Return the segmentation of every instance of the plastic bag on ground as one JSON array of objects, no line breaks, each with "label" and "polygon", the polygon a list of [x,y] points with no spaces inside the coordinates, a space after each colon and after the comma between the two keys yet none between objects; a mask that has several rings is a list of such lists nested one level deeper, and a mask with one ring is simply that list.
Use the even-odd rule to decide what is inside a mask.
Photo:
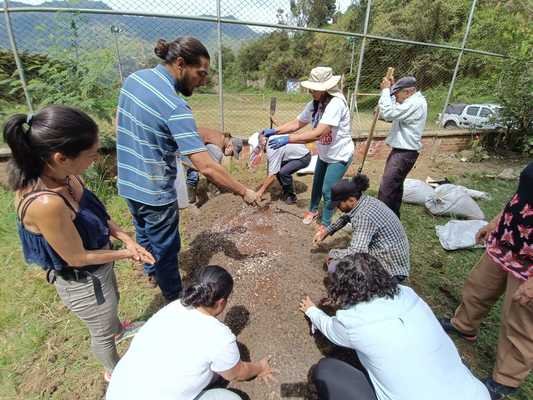
[{"label": "plastic bag on ground", "polygon": [[448,224],[436,226],[436,233],[443,248],[447,250],[453,250],[474,247],[483,247],[475,243],[475,236],[478,231],[488,223],[486,221],[478,220],[452,220],[447,223]]},{"label": "plastic bag on ground", "polygon": [[449,215],[474,220],[484,220],[485,218],[484,214],[479,206],[462,187],[456,185],[446,184],[440,186],[435,189],[435,193],[425,201],[425,205],[429,212],[434,215]]},{"label": "plastic bag on ground", "polygon": [[431,186],[421,180],[413,179],[405,179],[403,187],[403,194],[402,201],[408,203],[422,205],[424,205],[426,200],[431,196],[434,195],[435,191]]}]

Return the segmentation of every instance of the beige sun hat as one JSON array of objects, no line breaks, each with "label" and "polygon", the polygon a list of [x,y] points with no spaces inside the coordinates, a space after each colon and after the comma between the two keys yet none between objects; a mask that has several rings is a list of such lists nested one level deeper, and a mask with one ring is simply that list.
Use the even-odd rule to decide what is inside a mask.
[{"label": "beige sun hat", "polygon": [[301,81],[301,86],[308,89],[318,91],[327,91],[335,87],[339,82],[342,76],[338,75],[333,75],[333,70],[329,67],[316,67],[311,70],[310,75],[308,80]]}]

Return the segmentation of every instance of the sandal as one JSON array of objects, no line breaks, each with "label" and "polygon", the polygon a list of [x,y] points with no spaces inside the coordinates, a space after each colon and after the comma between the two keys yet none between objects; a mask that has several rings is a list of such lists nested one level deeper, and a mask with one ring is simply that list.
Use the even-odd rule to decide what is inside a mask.
[{"label": "sandal", "polygon": [[133,322],[126,320],[121,323],[121,332],[115,336],[115,343],[118,344],[121,342],[134,336],[144,324],[144,321],[137,321]]},{"label": "sandal", "polygon": [[318,218],[318,211],[306,211],[304,214],[304,216],[302,222],[303,224],[307,225],[311,224],[314,220]]}]

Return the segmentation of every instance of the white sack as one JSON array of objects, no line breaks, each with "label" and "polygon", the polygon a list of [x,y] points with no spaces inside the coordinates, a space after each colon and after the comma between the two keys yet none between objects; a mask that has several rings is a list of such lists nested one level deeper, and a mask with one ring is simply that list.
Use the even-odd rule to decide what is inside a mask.
[{"label": "white sack", "polygon": [[475,236],[478,231],[488,223],[486,221],[478,220],[452,220],[447,223],[448,224],[436,226],[436,233],[443,248],[447,250],[452,250],[468,248],[476,246],[481,247],[475,244]]},{"label": "white sack", "polygon": [[476,220],[484,220],[485,218],[484,213],[477,204],[464,189],[464,188],[449,184],[445,184],[435,188],[435,193],[426,200],[425,205],[428,210],[434,215],[451,215]]},{"label": "white sack", "polygon": [[176,163],[177,169],[177,173],[175,183],[175,188],[177,195],[178,208],[183,209],[189,207],[189,200],[187,191],[185,170],[180,159],[181,158],[177,158]]},{"label": "white sack", "polygon": [[405,179],[403,187],[403,194],[402,201],[408,203],[422,205],[424,205],[426,200],[431,196],[434,195],[435,191],[431,186],[421,180],[413,179]]}]

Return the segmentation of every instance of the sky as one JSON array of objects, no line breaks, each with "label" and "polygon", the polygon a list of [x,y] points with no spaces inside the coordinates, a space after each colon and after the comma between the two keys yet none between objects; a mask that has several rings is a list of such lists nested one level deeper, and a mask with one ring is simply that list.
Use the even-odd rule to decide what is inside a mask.
[{"label": "sky", "polygon": [[[191,16],[205,14],[216,15],[216,0],[183,0],[179,1],[173,0],[102,0],[110,7],[117,10],[142,12],[165,13]],[[241,20],[268,23],[276,23],[276,12],[279,8],[289,11],[289,0],[221,0],[221,16],[232,15]],[[337,0],[337,8],[343,11],[354,1],[352,0]],[[43,0],[16,0],[21,2],[33,5],[39,5],[43,3]]]}]

